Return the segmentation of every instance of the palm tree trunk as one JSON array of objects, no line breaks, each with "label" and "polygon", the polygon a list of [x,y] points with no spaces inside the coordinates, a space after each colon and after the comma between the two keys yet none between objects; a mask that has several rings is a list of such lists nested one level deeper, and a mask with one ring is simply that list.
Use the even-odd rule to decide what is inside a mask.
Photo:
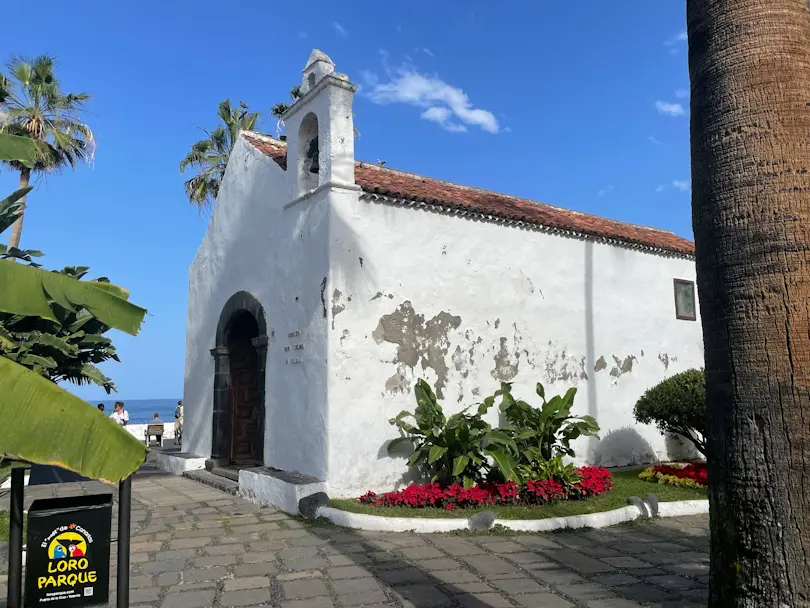
[{"label": "palm tree trunk", "polygon": [[711,538],[710,607],[810,607],[810,138],[810,13],[807,0],[687,0],[691,94],[691,136],[694,228],[698,282],[705,348]]},{"label": "palm tree trunk", "polygon": [[[12,226],[12,230],[9,242],[9,248],[14,247],[19,248],[24,218],[24,208]],[[31,172],[30,168],[25,168],[20,172],[19,189],[26,188],[30,185],[29,184]],[[26,196],[19,200],[23,203],[25,203],[27,196]]]}]

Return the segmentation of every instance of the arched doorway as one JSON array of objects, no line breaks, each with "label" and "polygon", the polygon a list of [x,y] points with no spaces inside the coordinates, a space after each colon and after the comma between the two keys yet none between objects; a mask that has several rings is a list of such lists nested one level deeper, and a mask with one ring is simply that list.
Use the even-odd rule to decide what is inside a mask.
[{"label": "arched doorway", "polygon": [[264,444],[265,398],[265,369],[267,344],[266,323],[263,309],[257,299],[247,292],[239,292],[230,298],[223,309],[217,329],[216,342],[218,346],[210,351],[215,358],[214,405],[213,412],[212,457],[222,464],[249,465],[263,464]]}]

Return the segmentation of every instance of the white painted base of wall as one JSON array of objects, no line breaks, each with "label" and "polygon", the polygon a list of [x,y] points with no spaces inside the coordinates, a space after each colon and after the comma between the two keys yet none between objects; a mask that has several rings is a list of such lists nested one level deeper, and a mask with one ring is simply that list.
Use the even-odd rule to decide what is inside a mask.
[{"label": "white painted base of wall", "polygon": [[[10,476],[1,484],[0,485],[0,489],[10,489],[11,487],[11,478]],[[27,486],[29,482],[30,475],[29,474],[25,474],[24,479],[24,485]]]},{"label": "white painted base of wall", "polygon": [[158,468],[180,477],[186,471],[201,470],[205,468],[206,457],[183,457],[172,454],[154,451],[155,458],[155,462]]},{"label": "white painted base of wall", "polygon": [[319,481],[311,483],[292,483],[271,475],[243,469],[239,471],[239,495],[254,503],[270,506],[289,514],[299,515],[298,505],[301,498],[320,492],[326,492],[326,483]]},{"label": "white painted base of wall", "polygon": [[[149,424],[129,424],[123,428],[140,441],[144,442],[146,437],[146,431]],[[164,427],[164,431],[163,440],[173,440],[175,435],[174,430],[175,423],[171,422],[167,423],[163,423]]]},{"label": "white painted base of wall", "polygon": [[[394,518],[349,512],[323,506],[317,512],[317,516],[327,518],[335,524],[348,528],[372,531],[438,533],[470,529],[469,520],[463,519]],[[631,505],[606,512],[564,517],[535,520],[509,520],[497,519],[492,523],[514,531],[543,532],[569,528],[602,528],[633,520],[647,515],[647,511]],[[673,517],[709,513],[709,500],[689,500],[691,501],[659,502],[659,517]]]}]

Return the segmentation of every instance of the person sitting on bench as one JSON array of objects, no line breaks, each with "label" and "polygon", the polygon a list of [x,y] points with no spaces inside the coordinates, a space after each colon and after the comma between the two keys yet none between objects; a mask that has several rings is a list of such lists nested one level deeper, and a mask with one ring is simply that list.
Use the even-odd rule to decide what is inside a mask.
[{"label": "person sitting on bench", "polygon": [[146,443],[149,445],[151,437],[155,437],[159,446],[162,446],[162,440],[164,432],[164,423],[160,418],[158,413],[156,412],[147,427],[146,434]]}]

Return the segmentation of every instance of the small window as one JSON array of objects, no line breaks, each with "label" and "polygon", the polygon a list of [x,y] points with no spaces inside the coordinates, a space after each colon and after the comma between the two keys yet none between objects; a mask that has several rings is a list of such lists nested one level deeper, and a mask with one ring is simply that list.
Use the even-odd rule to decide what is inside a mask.
[{"label": "small window", "polygon": [[678,279],[674,279],[674,295],[676,314],[676,319],[696,321],[695,284],[691,281]]}]

